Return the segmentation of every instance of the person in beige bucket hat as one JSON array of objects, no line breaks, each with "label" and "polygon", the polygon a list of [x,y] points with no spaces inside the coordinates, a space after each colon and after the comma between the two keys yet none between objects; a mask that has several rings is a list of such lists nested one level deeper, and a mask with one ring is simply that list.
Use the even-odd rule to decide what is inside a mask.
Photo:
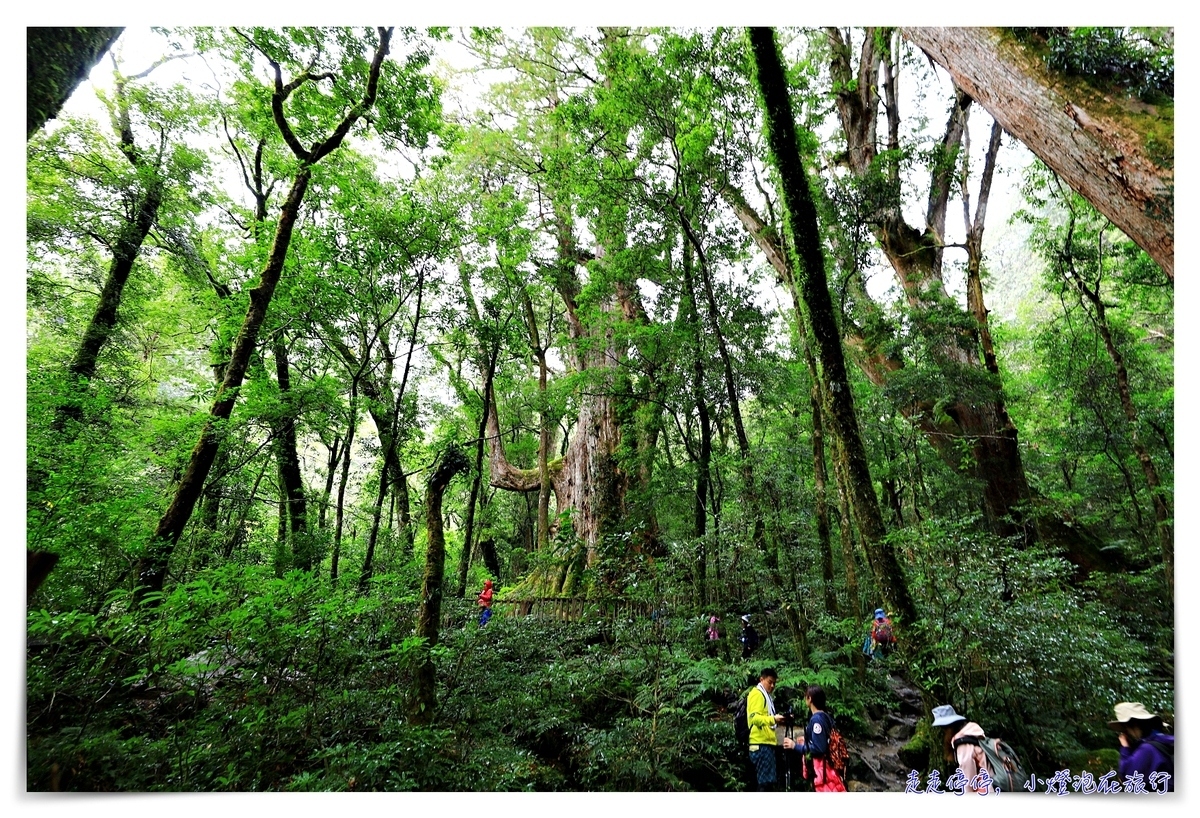
[{"label": "person in beige bucket hat", "polygon": [[1161,717],[1151,712],[1140,702],[1119,702],[1114,708],[1115,719],[1107,722],[1109,728],[1118,731],[1120,760],[1118,770],[1121,781],[1131,778],[1154,791],[1174,791],[1174,736],[1166,733],[1164,723]]}]

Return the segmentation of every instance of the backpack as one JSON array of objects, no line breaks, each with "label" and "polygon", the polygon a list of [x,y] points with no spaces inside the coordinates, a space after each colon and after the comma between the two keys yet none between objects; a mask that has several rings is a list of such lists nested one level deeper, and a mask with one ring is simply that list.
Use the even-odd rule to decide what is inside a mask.
[{"label": "backpack", "polygon": [[877,643],[893,643],[896,641],[893,632],[891,620],[886,618],[884,621],[873,626],[873,635]]},{"label": "backpack", "polygon": [[834,726],[830,731],[828,739],[828,750],[827,759],[830,765],[844,778],[849,759],[849,753],[841,732]]},{"label": "backpack", "polygon": [[749,746],[750,728],[748,722],[748,714],[747,710],[749,689],[747,689],[740,697],[734,710],[734,730],[735,738],[739,746],[743,748]]},{"label": "backpack", "polygon": [[1168,770],[1164,770],[1172,777],[1168,780],[1167,791],[1173,791],[1174,773],[1174,747],[1156,739],[1151,738],[1142,739],[1143,741],[1158,750],[1165,758],[1168,764]]},{"label": "backpack", "polygon": [[844,776],[849,758],[849,753],[843,737],[840,731],[836,726],[836,721],[827,711],[820,711],[825,717],[822,721],[827,732],[827,752],[825,756],[826,761],[838,772],[839,776]]},{"label": "backpack", "polygon": [[1014,792],[1028,781],[1029,777],[1020,763],[1014,750],[1004,740],[985,737],[981,738],[966,736],[953,742],[954,749],[963,744],[978,745],[984,752],[987,770],[995,788],[1002,792]]}]

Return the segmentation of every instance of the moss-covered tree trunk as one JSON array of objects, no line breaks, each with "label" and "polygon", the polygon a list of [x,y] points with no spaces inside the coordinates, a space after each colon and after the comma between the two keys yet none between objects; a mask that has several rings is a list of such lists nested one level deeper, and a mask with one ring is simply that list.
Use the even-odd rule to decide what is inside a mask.
[{"label": "moss-covered tree trunk", "polygon": [[305,496],[297,446],[296,425],[296,412],[292,404],[289,361],[285,342],[281,334],[275,340],[273,344],[277,381],[283,403],[283,411],[276,425],[276,449],[290,533],[291,567],[311,571],[315,557],[307,528],[307,504]]},{"label": "moss-covered tree trunk", "polygon": [[119,37],[124,27],[28,27],[27,33],[27,139],[50,119],[55,118],[71,94]]},{"label": "moss-covered tree trunk", "polygon": [[301,204],[309,182],[311,171],[305,167],[297,176],[282,209],[271,253],[257,286],[249,290],[250,301],[242,327],[235,342],[224,380],[171,502],[157,525],[151,545],[137,565],[137,583],[147,592],[161,591],[165,580],[169,558],[179,540],[199,497],[218,450],[223,427],[231,416],[238,392],[251,361],[273,292],[282,274],[284,260]]},{"label": "moss-covered tree trunk", "polygon": [[851,504],[866,545],[872,572],[886,604],[904,622],[913,622],[916,614],[906,580],[890,544],[885,539],[886,532],[872,482],[845,367],[840,335],[828,287],[816,213],[800,154],[784,70],[772,29],[751,27],[749,36],[764,112],[770,153],[778,171],[788,223],[799,262],[800,290],[815,346],[827,411],[825,415],[832,433],[840,441],[839,456],[843,458],[851,489]]},{"label": "moss-covered tree trunk", "polygon": [[63,430],[67,419],[82,420],[81,399],[95,373],[101,351],[112,336],[117,325],[123,292],[147,236],[154,225],[166,191],[162,165],[165,151],[165,133],[157,156],[147,154],[135,144],[130,111],[129,79],[115,70],[115,86],[109,110],[121,153],[138,173],[140,189],[133,194],[134,205],[121,226],[111,247],[112,257],[101,294],[92,317],[69,368],[74,390],[59,407],[54,423],[56,429]]},{"label": "moss-covered tree trunk", "polygon": [[414,635],[424,638],[426,654],[415,674],[413,695],[409,705],[409,717],[412,723],[426,725],[432,723],[437,703],[436,692],[436,671],[431,652],[438,642],[445,563],[445,542],[442,518],[442,499],[447,486],[456,475],[471,468],[467,457],[458,448],[449,448],[444,452],[429,481],[426,492],[426,513],[427,549],[420,604]]},{"label": "moss-covered tree trunk", "polygon": [[249,290],[249,303],[244,321],[235,341],[223,382],[170,505],[161,518],[146,552],[136,565],[139,600],[148,592],[159,592],[163,588],[170,558],[195,507],[218,450],[222,428],[230,417],[241,385],[257,345],[259,332],[282,274],[293,231],[311,178],[312,166],[340,146],[352,125],[374,105],[383,61],[389,50],[392,29],[379,28],[379,41],[369,69],[364,95],[324,141],[314,144],[311,149],[303,148],[285,118],[283,104],[290,94],[312,77],[306,74],[285,87],[278,64],[274,64],[275,88],[272,98],[272,110],[276,125],[301,164],[282,207],[268,258],[257,285]]}]

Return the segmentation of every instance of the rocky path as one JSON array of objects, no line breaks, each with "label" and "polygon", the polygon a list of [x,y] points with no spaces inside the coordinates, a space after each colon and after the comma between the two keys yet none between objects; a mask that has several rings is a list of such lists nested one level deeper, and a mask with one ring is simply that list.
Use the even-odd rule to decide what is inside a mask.
[{"label": "rocky path", "polygon": [[909,683],[896,673],[888,673],[888,686],[899,702],[898,711],[882,707],[868,712],[871,733],[866,737],[848,737],[846,741],[850,756],[847,788],[851,791],[903,791],[909,771],[900,758],[900,751],[913,735],[918,721],[923,714],[923,707],[919,694]]}]

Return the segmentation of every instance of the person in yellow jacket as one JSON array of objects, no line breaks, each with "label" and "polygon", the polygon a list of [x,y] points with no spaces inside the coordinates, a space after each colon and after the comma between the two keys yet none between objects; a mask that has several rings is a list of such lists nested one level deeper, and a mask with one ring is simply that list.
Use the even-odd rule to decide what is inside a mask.
[{"label": "person in yellow jacket", "polygon": [[750,759],[755,769],[759,791],[772,791],[777,783],[776,738],[775,726],[784,721],[784,716],[775,712],[772,696],[777,680],[777,671],[768,666],[761,671],[758,684],[747,693],[747,723],[750,729],[749,745]]}]

